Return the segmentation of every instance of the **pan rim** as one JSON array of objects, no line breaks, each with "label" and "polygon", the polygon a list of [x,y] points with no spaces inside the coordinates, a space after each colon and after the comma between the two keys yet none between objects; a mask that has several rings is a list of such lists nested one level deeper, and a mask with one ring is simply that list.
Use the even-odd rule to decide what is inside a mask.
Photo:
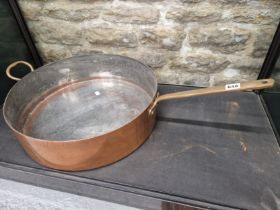
[{"label": "pan rim", "polygon": [[73,59],[73,58],[86,57],[102,56],[113,57],[117,57],[135,62],[139,63],[141,65],[151,72],[153,76],[154,81],[154,92],[152,95],[150,103],[147,105],[143,112],[140,113],[133,118],[128,122],[124,124],[120,127],[110,131],[103,134],[92,137],[90,137],[78,139],[56,140],[57,139],[52,140],[48,139],[42,139],[30,136],[25,134],[12,126],[10,122],[9,122],[5,113],[5,110],[7,106],[6,104],[9,97],[11,93],[17,86],[17,84],[25,80],[25,78],[30,77],[28,76],[37,72],[34,71],[26,75],[11,88],[8,93],[6,97],[4,102],[2,111],[4,119],[4,120],[10,129],[17,134],[26,138],[31,139],[34,141],[38,141],[58,143],[71,143],[69,142],[75,143],[73,142],[88,141],[93,140],[97,138],[101,138],[122,128],[128,125],[134,121],[140,116],[147,111],[156,97],[158,88],[157,78],[152,68],[145,64],[133,58],[125,56],[120,55],[108,54],[86,54],[84,55],[75,56],[49,63],[36,69],[37,70],[35,71],[44,69],[47,66]]}]

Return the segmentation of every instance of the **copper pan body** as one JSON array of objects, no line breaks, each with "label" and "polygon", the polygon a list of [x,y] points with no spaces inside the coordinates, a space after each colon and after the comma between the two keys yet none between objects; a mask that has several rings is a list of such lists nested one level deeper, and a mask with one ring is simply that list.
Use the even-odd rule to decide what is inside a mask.
[{"label": "copper pan body", "polygon": [[[227,92],[234,92],[247,90],[260,89],[272,87],[275,82],[271,79],[261,80],[193,90],[157,96],[157,80],[151,69],[138,61],[125,57],[113,55],[91,55],[70,58],[44,66],[26,76],[13,87],[8,94],[4,104],[3,112],[5,121],[14,133],[22,146],[32,159],[47,167],[60,170],[77,171],[93,169],[113,163],[127,156],[144,143],[151,133],[156,123],[156,105],[160,101]],[[8,66],[7,74],[11,79],[10,70]]]},{"label": "copper pan body", "polygon": [[[127,156],[139,147],[148,137],[151,133],[155,124],[155,112],[149,112],[155,98],[157,90],[156,78],[150,68],[135,60],[126,57],[111,55],[90,55],[74,57],[44,66],[27,75],[11,89],[4,104],[3,112],[5,121],[12,130],[22,146],[32,159],[44,166],[60,170],[73,171],[88,170],[110,164]],[[104,123],[103,127],[97,125]]]},{"label": "copper pan body", "polygon": [[55,141],[39,140],[14,131],[17,138],[22,146],[32,159],[44,166],[55,169],[69,171],[77,171],[93,169],[113,163],[125,157],[131,153],[144,143],[151,133],[155,124],[155,114],[149,114],[148,109],[128,124],[114,131],[98,137],[85,140],[67,141]]}]

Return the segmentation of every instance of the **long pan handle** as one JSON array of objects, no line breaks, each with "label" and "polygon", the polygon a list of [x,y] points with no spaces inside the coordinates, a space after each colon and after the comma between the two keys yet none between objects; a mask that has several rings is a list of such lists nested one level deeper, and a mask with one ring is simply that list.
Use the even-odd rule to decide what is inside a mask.
[{"label": "long pan handle", "polygon": [[203,88],[187,91],[165,94],[157,97],[154,102],[152,107],[151,108],[152,111],[155,107],[160,101],[177,99],[186,98],[190,97],[207,95],[220,93],[233,92],[264,89],[273,87],[273,86],[275,82],[273,79],[263,79],[259,80],[251,81],[240,83],[227,84],[223,86],[217,86],[205,88]]}]

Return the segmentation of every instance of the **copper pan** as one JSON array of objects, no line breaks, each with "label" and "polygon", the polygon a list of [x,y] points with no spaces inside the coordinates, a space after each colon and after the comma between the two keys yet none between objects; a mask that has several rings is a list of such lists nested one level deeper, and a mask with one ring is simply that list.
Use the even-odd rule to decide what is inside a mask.
[{"label": "copper pan", "polygon": [[[73,171],[92,169],[110,164],[127,156],[144,143],[152,131],[156,122],[156,107],[159,102],[166,100],[185,98],[220,93],[260,89],[272,87],[275,80],[269,79],[246,82],[173,93],[157,96],[157,80],[151,69],[138,61],[125,57],[113,55],[91,55],[70,58],[43,66],[27,75],[14,85],[8,94],[5,101],[3,111],[5,121],[12,130],[25,150],[34,160],[43,165],[55,169]],[[10,65],[7,69],[7,74],[10,78],[20,80],[11,75],[10,69],[22,61]]]}]

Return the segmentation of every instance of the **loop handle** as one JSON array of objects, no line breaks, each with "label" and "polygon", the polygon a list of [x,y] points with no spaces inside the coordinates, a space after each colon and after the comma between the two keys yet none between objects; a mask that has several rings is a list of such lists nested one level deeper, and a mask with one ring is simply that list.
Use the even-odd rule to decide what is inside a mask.
[{"label": "loop handle", "polygon": [[11,69],[17,65],[20,64],[24,64],[29,67],[29,68],[31,72],[34,71],[34,70],[33,66],[29,63],[25,61],[17,61],[11,64],[7,67],[6,72],[7,77],[8,77],[13,80],[18,81],[22,79],[15,77],[11,75]]}]

